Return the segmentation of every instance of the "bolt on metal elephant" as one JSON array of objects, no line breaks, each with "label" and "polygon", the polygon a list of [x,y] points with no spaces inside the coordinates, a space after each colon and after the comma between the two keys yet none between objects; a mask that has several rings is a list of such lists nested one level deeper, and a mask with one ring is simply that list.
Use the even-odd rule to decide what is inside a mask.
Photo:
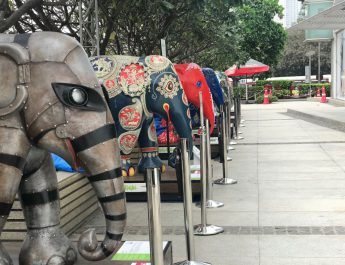
[{"label": "bolt on metal elephant", "polygon": [[134,170],[130,161],[130,155],[138,140],[142,155],[138,165],[139,172],[143,172],[147,168],[158,168],[162,167],[162,162],[158,156],[158,146],[156,132],[153,120],[153,113],[157,113],[164,118],[172,121],[180,137],[189,139],[192,144],[192,137],[190,115],[187,97],[183,90],[178,76],[173,65],[167,58],[156,55],[142,57],[120,56],[103,56],[90,58],[91,63],[104,89],[108,104],[114,118],[121,154],[123,172],[124,176],[134,176]]},{"label": "bolt on metal elephant", "polygon": [[[105,102],[103,94],[86,54],[78,42],[68,36],[57,33],[42,32],[33,34],[13,35],[0,34],[0,70],[1,74],[0,91],[0,217],[0,231],[2,231],[10,211],[17,191],[20,197],[28,232],[19,255],[19,264],[24,265],[71,265],[76,261],[77,253],[70,241],[59,228],[59,195],[56,175],[49,152],[57,153],[72,165],[83,167],[97,195],[103,210],[106,222],[106,233],[102,243],[98,244],[94,231],[86,231],[81,237],[78,244],[79,253],[87,260],[100,260],[108,256],[116,249],[124,231],[126,216],[125,197],[118,150],[113,120]],[[12,264],[11,259],[4,248],[0,243],[0,265]]]}]

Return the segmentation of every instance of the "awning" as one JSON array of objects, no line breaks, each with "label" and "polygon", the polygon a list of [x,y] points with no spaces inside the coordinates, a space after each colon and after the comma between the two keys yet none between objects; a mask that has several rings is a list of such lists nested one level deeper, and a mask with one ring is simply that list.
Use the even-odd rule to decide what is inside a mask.
[{"label": "awning", "polygon": [[330,8],[323,11],[316,15],[306,19],[291,27],[287,30],[295,30],[318,29],[330,29],[332,30],[345,29],[345,1],[335,5]]}]

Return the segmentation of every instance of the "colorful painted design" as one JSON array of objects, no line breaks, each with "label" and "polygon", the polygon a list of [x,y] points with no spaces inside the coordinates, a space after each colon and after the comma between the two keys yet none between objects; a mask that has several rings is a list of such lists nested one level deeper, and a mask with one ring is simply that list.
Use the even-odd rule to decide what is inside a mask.
[{"label": "colorful painted design", "polygon": [[139,96],[143,93],[150,82],[144,69],[140,64],[136,63],[137,64],[130,64],[123,67],[119,74],[118,78],[118,82],[121,89],[125,94],[133,97],[134,96]]},{"label": "colorful painted design", "polygon": [[190,118],[191,118],[191,115],[189,107],[187,110],[187,117]]},{"label": "colorful painted design", "polygon": [[168,74],[164,74],[157,86],[157,91],[161,94],[166,98],[171,98],[171,99],[177,95],[178,91],[180,88],[178,80],[172,75]]},{"label": "colorful painted design", "polygon": [[119,120],[122,128],[123,128],[126,130],[133,130],[138,128],[141,122],[142,116],[141,112],[138,108],[131,106],[127,106],[123,108],[122,108],[119,113]]},{"label": "colorful painted design", "polygon": [[158,71],[162,71],[167,68],[170,64],[170,61],[165,57],[157,55],[151,55],[153,56],[148,56],[145,58],[145,62],[148,66],[149,67],[153,69],[151,70]]},{"label": "colorful painted design", "polygon": [[196,69],[201,71],[201,67],[197,64],[193,63],[192,63],[188,64],[188,65],[186,69],[186,71],[193,70],[191,69]]},{"label": "colorful painted design", "polygon": [[182,95],[182,99],[183,103],[187,106],[189,106],[189,103],[186,95],[184,91],[183,91]]},{"label": "colorful painted design", "polygon": [[148,135],[149,139],[153,142],[157,142],[157,138],[156,131],[154,124],[154,122],[152,122],[148,129]]},{"label": "colorful painted design", "polygon": [[130,154],[133,149],[137,141],[140,131],[140,129],[139,129],[135,131],[126,132],[120,135],[118,139],[120,148],[123,153],[126,154]]},{"label": "colorful painted design", "polygon": [[113,71],[114,65],[115,64],[111,57],[96,57],[90,60],[90,61],[93,68],[96,74],[97,78],[103,78],[110,74]]}]

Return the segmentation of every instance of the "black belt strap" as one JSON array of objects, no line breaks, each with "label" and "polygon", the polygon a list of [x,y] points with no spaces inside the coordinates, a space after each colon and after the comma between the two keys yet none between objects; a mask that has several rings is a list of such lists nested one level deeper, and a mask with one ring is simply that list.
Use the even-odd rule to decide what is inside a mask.
[{"label": "black belt strap", "polygon": [[26,159],[23,158],[19,156],[15,155],[0,153],[0,163],[15,167],[21,170],[23,170],[26,163]]},{"label": "black belt strap", "polygon": [[115,234],[108,232],[106,232],[106,234],[110,239],[118,241],[122,239],[123,234]]},{"label": "black belt strap", "polygon": [[91,176],[88,177],[89,181],[92,182],[104,180],[106,180],[118,178],[122,176],[122,169],[120,168],[116,168],[114,169],[109,171],[103,172],[99,174]]},{"label": "black belt strap", "polygon": [[27,193],[21,194],[22,201],[24,205],[29,206],[30,206],[49,203],[54,201],[58,200],[59,196],[57,189],[49,191],[44,191],[33,193]]},{"label": "black belt strap", "polygon": [[8,216],[11,210],[12,206],[12,204],[0,202],[0,216]]},{"label": "black belt strap", "polygon": [[105,215],[105,217],[107,220],[116,221],[121,221],[126,220],[127,216],[127,215],[125,212],[124,214],[118,215]]},{"label": "black belt strap", "polygon": [[74,149],[75,153],[81,152],[96,145],[114,138],[116,137],[115,125],[113,124],[108,124],[104,126],[93,131],[89,133],[72,140],[71,142]]},{"label": "black belt strap", "polygon": [[101,198],[99,198],[99,201],[102,203],[112,202],[115,201],[120,200],[125,198],[125,193],[123,192],[121,193],[120,193],[113,195]]}]

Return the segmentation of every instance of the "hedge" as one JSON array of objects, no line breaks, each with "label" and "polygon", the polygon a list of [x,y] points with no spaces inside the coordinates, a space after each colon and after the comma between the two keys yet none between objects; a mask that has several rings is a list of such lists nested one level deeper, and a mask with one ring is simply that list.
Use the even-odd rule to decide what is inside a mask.
[{"label": "hedge", "polygon": [[[257,97],[256,102],[256,103],[261,104],[262,104],[264,99],[264,95],[261,95]],[[270,103],[278,101],[278,98],[275,96],[269,96],[271,95],[268,96],[269,100]]]},{"label": "hedge", "polygon": [[263,80],[257,80],[256,83],[256,85],[260,86],[264,86],[264,85],[268,84],[273,86],[273,88],[278,89],[290,89],[290,88],[293,83],[293,81],[285,80],[277,80],[273,81]]}]

